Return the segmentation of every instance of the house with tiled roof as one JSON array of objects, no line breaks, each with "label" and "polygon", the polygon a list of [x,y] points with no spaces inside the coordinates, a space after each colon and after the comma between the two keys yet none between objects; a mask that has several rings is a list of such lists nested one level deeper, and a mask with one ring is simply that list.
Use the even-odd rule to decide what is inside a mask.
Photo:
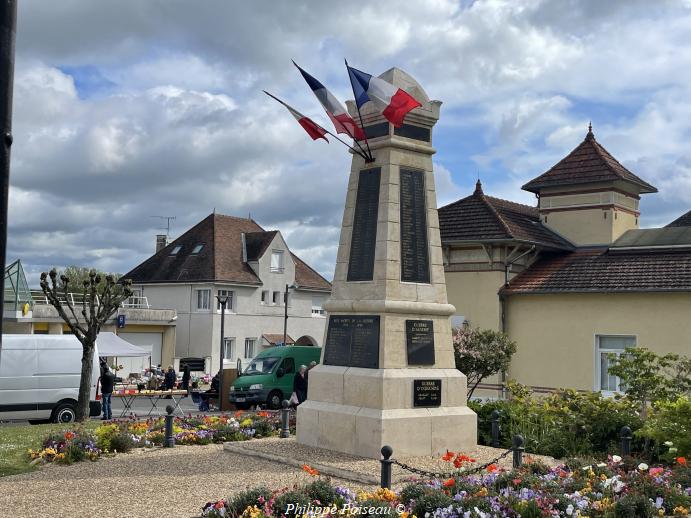
[{"label": "house with tiled roof", "polygon": [[162,303],[177,310],[177,339],[175,349],[175,362],[193,360],[196,365],[203,363],[207,372],[218,372],[221,354],[221,306],[217,299],[219,295],[228,297],[224,329],[223,363],[233,367],[238,359],[243,362],[252,358],[264,348],[283,344],[285,306],[284,301],[286,290],[288,294],[287,344],[319,346],[324,337],[325,315],[321,305],[331,291],[331,284],[307,264],[290,251],[279,230],[267,231],[252,219],[228,216],[212,213],[170,243],[159,240],[154,254],[122,277],[132,280],[136,296],[146,297],[151,304]]},{"label": "house with tiled roof", "polygon": [[542,393],[562,388],[616,392],[620,381],[608,373],[609,353],[619,354],[628,346],[642,346],[661,353],[691,354],[691,230],[691,211],[663,228],[639,229],[639,196],[657,192],[656,188],[624,167],[596,139],[590,126],[584,141],[548,171],[525,184],[522,189],[535,193],[538,201],[534,207],[486,196],[478,180],[474,194],[438,209],[449,300],[456,308],[455,324],[504,331],[519,345],[508,372],[486,381],[479,394],[496,398],[505,395],[505,381],[512,378]]}]

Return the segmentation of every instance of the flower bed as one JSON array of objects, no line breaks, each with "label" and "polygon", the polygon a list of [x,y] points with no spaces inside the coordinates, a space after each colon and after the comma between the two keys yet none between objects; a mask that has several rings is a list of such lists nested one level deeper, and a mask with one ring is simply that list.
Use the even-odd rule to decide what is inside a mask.
[{"label": "flower bed", "polygon": [[[28,454],[33,463],[71,463],[86,460],[96,460],[103,455],[127,452],[136,447],[151,447],[164,444],[165,421],[163,416],[144,420],[133,418],[103,423],[91,432],[80,426],[66,431],[50,433],[43,441],[40,450],[29,449]],[[173,433],[177,445],[201,445],[273,436],[277,433],[280,423],[277,415],[267,412],[259,412],[255,414],[238,412],[233,415],[176,417],[173,424]]]},{"label": "flower bed", "polygon": [[[691,505],[691,469],[681,457],[670,467],[650,467],[614,456],[606,463],[582,466],[576,463],[550,468],[540,463],[530,463],[515,471],[505,471],[493,465],[485,473],[464,476],[462,471],[472,459],[465,458],[458,463],[459,455],[447,455],[444,459],[461,466],[457,475],[447,480],[412,480],[399,491],[380,489],[373,492],[354,492],[347,488],[333,485],[326,479],[320,478],[309,484],[276,490],[258,488],[242,492],[230,498],[208,503],[203,507],[202,516],[214,518],[249,518],[346,515],[420,517],[440,518],[573,516],[606,517],[688,516]],[[318,478],[318,473],[307,465],[305,471]]]}]

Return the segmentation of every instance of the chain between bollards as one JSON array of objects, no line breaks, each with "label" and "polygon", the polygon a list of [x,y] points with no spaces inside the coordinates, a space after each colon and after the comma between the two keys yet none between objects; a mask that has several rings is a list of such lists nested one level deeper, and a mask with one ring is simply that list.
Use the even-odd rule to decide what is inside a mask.
[{"label": "chain between bollards", "polygon": [[381,479],[380,484],[381,488],[391,489],[392,481],[392,466],[394,461],[390,459],[393,453],[393,449],[390,446],[386,445],[381,448],[381,453],[383,457],[380,461],[381,463]]},{"label": "chain between bollards", "polygon": [[175,439],[173,435],[173,423],[174,417],[173,413],[174,409],[172,405],[167,405],[166,408],[167,415],[165,417],[165,430],[164,447],[168,447],[171,448],[175,446]]},{"label": "chain between bollards", "polygon": [[290,408],[289,409],[290,404],[288,400],[282,400],[281,419],[281,427],[280,438],[289,438],[290,436],[289,420]]},{"label": "chain between bollards", "polygon": [[620,432],[621,446],[621,456],[623,457],[630,456],[631,452],[632,432],[631,427],[627,426],[622,427]]},{"label": "chain between bollards", "polygon": [[514,469],[522,466],[523,462],[523,454],[525,450],[524,445],[524,438],[520,435],[515,435],[512,440],[513,460],[513,467]]}]

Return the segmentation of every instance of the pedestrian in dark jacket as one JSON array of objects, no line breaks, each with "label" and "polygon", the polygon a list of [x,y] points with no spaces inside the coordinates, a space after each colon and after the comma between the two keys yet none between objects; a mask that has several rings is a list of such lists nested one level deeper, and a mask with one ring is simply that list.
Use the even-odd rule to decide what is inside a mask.
[{"label": "pedestrian in dark jacket", "polygon": [[190,369],[189,365],[185,364],[183,371],[182,382],[182,389],[185,390],[189,391],[189,387],[191,376]]},{"label": "pedestrian in dark jacket", "polygon": [[177,378],[176,373],[172,365],[171,364],[165,374],[164,381],[166,390],[171,390],[175,388]]},{"label": "pedestrian in dark jacket", "polygon": [[105,365],[103,374],[100,379],[102,400],[103,404],[103,415],[102,420],[108,420],[112,419],[111,398],[114,387],[115,377],[107,365]]},{"label": "pedestrian in dark jacket", "polygon": [[306,376],[307,368],[305,365],[301,365],[297,374],[295,375],[293,385],[293,390],[296,394],[298,399],[298,404],[300,404],[306,400],[307,396],[308,381]]}]

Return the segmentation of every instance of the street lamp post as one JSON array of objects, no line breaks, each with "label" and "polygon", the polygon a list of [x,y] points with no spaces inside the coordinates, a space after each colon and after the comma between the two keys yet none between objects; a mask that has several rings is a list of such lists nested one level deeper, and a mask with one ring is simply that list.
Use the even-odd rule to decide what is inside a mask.
[{"label": "street lamp post", "polygon": [[[5,269],[7,232],[8,200],[10,168],[10,149],[12,142],[12,106],[16,24],[17,4],[16,0],[0,0],[0,265]],[[0,289],[0,308],[4,306],[4,289]],[[2,319],[0,319],[0,352],[2,344]]]},{"label": "street lamp post", "polygon": [[223,383],[224,371],[223,367],[224,357],[224,347],[225,343],[224,336],[224,330],[225,312],[229,297],[228,295],[217,295],[216,297],[221,307],[220,350],[220,364],[218,378],[219,381],[218,386],[218,401],[219,411],[222,411],[222,403]]},{"label": "street lamp post", "polygon": [[289,290],[294,289],[297,287],[295,284],[291,285],[286,284],[285,288],[284,297],[284,319],[283,342],[283,346],[287,346],[287,332],[288,310],[288,298]]}]

